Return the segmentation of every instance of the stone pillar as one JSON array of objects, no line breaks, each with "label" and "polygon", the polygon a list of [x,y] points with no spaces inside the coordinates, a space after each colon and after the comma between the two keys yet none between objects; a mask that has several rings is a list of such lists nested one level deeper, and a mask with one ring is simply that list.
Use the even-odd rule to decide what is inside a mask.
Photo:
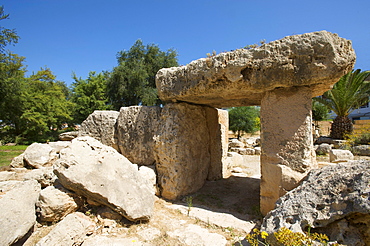
[{"label": "stone pillar", "polygon": [[289,88],[281,88],[266,92],[261,102],[261,142],[262,146],[261,163],[260,207],[262,215],[265,215],[274,208],[275,202],[288,191],[296,187],[300,181],[304,178],[309,170],[317,166],[313,147],[311,109],[311,90],[306,87],[293,87]]},{"label": "stone pillar", "polygon": [[210,142],[210,165],[207,180],[216,180],[228,177],[228,166],[226,162],[227,161],[228,141],[228,134],[229,124],[228,111],[226,110],[218,109],[210,107],[205,107],[206,110],[207,124],[209,130]]},{"label": "stone pillar", "polygon": [[158,183],[162,197],[172,200],[196,191],[203,186],[207,178],[210,165],[210,157],[209,132],[207,124],[206,106],[194,105],[186,103],[168,103],[163,107],[161,115],[160,124],[155,140],[156,162],[156,167],[158,178]]}]

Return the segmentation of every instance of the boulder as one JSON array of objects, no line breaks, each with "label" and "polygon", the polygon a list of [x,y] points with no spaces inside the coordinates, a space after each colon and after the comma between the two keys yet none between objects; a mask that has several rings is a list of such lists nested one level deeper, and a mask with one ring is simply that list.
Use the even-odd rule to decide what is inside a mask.
[{"label": "boulder", "polygon": [[94,138],[98,140],[102,143],[115,149],[118,150],[117,141],[115,134],[116,134],[116,125],[117,119],[120,113],[116,111],[95,111],[88,116],[86,120],[82,122],[79,131],[78,136],[89,136]]},{"label": "boulder", "polygon": [[155,106],[133,106],[129,107],[121,107],[117,121],[117,133],[118,147],[120,152],[133,163],[141,165],[151,165],[155,163],[154,150],[154,142],[153,138],[158,128],[161,110],[161,107]]},{"label": "boulder", "polygon": [[85,237],[93,232],[95,228],[95,224],[90,218],[83,214],[79,212],[75,212],[66,216],[66,217],[44,237],[35,245],[38,246],[49,246],[72,245],[80,245],[84,242]]},{"label": "boulder", "polygon": [[[302,232],[311,227],[311,232],[319,231],[328,235],[331,241],[337,241],[342,244],[349,245],[365,245],[365,243],[370,241],[370,207],[369,199],[370,189],[369,185],[370,181],[370,162],[362,161],[352,161],[346,164],[338,164],[334,166],[326,166],[320,169],[316,169],[312,170],[300,186],[289,192],[279,199],[274,210],[273,210],[264,218],[261,230],[271,233],[282,227],[285,227],[295,232]],[[361,242],[358,244],[346,240],[355,237]]]},{"label": "boulder", "polygon": [[35,180],[39,182],[42,188],[53,185],[55,182],[57,178],[53,171],[53,167],[45,167],[38,169],[34,169],[24,174],[23,179],[26,180]]},{"label": "boulder", "polygon": [[37,181],[10,181],[0,182],[0,207],[2,208],[0,211],[0,233],[1,245],[11,245],[24,237],[28,232],[32,230],[34,225],[36,222],[36,217],[35,204],[38,198],[41,188]]},{"label": "boulder", "polygon": [[0,171],[0,182],[3,181],[7,181],[16,179],[16,174],[18,173],[11,171]]},{"label": "boulder", "polygon": [[72,140],[78,136],[78,131],[73,131],[69,132],[65,132],[60,134],[59,136],[59,140],[64,141],[70,141]]},{"label": "boulder", "polygon": [[315,150],[317,155],[324,155],[329,154],[332,148],[332,146],[331,145],[326,143],[321,143],[323,144],[317,145],[315,146]]},{"label": "boulder", "polygon": [[39,217],[41,221],[50,222],[58,222],[66,216],[71,213],[75,212],[80,207],[74,199],[79,199],[75,196],[74,198],[72,193],[64,189],[59,189],[53,186],[48,186],[40,192],[39,198],[36,204],[37,209]]},{"label": "boulder", "polygon": [[358,146],[354,146],[353,151],[356,155],[365,156],[370,156],[370,145],[360,145]]},{"label": "boulder", "polygon": [[198,59],[185,66],[160,69],[155,77],[159,96],[164,102],[174,102],[179,101],[207,105],[218,108],[254,105],[259,105],[266,91],[271,91],[277,88],[300,87],[305,86],[310,88],[310,98],[321,95],[326,91],[345,74],[352,70],[356,57],[350,41],[342,38],[335,34],[326,31],[322,31],[286,37],[280,40],[274,41],[252,49],[239,49],[229,52],[224,52],[212,57]]},{"label": "boulder", "polygon": [[23,153],[19,155],[18,156],[13,158],[10,164],[10,167],[15,168],[21,168],[25,167],[24,158],[24,153]]},{"label": "boulder", "polygon": [[74,191],[78,194],[96,202],[107,206],[116,211],[128,219],[133,221],[142,220],[149,220],[152,214],[154,203],[154,196],[146,181],[140,174],[136,166],[115,150],[90,137],[87,136],[74,139],[69,147],[62,150],[60,154],[60,159],[56,162],[54,171],[58,178],[60,183],[66,188]]},{"label": "boulder", "polygon": [[353,154],[349,150],[335,149],[331,149],[329,153],[330,162],[336,163],[341,162],[345,162],[351,160],[355,159],[354,158]]},{"label": "boulder", "polygon": [[62,149],[67,147],[71,144],[70,143],[69,141],[58,141],[56,142],[49,142],[48,145],[55,150],[58,155]]},{"label": "boulder", "polygon": [[161,194],[164,198],[172,200],[184,195],[186,195],[196,191],[203,186],[207,178],[210,165],[210,140],[205,107],[183,103],[168,103],[162,108],[161,121],[155,140],[155,147],[157,162],[156,166],[158,177],[158,184],[161,190]]},{"label": "boulder", "polygon": [[27,165],[33,168],[40,168],[48,166],[52,166],[54,162],[58,157],[55,150],[50,146],[47,144],[38,143],[34,143],[29,146],[26,149],[24,153],[24,160]]},{"label": "boulder", "polygon": [[157,194],[159,195],[157,191],[157,176],[155,172],[155,167],[154,165],[152,166],[142,166],[139,168],[139,172],[140,174],[144,179],[148,181],[148,185],[153,194]]},{"label": "boulder", "polygon": [[229,147],[232,148],[244,148],[245,144],[237,139],[231,139],[229,143]]}]

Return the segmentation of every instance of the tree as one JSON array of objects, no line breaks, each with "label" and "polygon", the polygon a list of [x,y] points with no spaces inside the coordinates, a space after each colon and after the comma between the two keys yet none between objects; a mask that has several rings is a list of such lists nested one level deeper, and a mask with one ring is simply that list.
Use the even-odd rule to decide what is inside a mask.
[{"label": "tree", "polygon": [[237,137],[240,138],[243,132],[249,133],[253,133],[259,130],[260,128],[260,122],[259,118],[260,112],[258,107],[255,107],[252,106],[248,107],[234,107],[229,110],[229,129],[235,133],[237,133]]},{"label": "tree", "polygon": [[350,134],[353,130],[353,125],[351,121],[348,116],[352,111],[369,102],[370,82],[365,80],[370,76],[370,71],[361,72],[361,69],[356,69],[358,70],[352,71],[340,78],[340,80],[336,83],[332,89],[324,93],[325,94],[321,97],[313,99],[325,105],[330,109],[337,115],[333,122],[331,130],[331,137],[337,139],[345,139],[346,134]]},{"label": "tree", "polygon": [[[1,26],[0,27],[0,53],[2,54],[6,53],[5,47],[8,45],[17,43],[19,38],[14,29],[8,29]],[[2,6],[0,6],[0,20],[4,20],[9,18],[9,14],[5,14],[4,11],[4,7]]]},{"label": "tree", "polygon": [[96,74],[96,72],[90,72],[88,78],[86,79],[77,78],[76,75],[72,75],[75,81],[72,86],[72,99],[71,99],[74,104],[74,111],[73,116],[75,123],[80,123],[84,120],[95,110],[108,110],[113,108],[108,102],[108,98],[106,94],[107,86],[108,73],[102,73]]},{"label": "tree", "polygon": [[329,117],[329,110],[324,104],[320,103],[317,101],[313,100],[312,103],[312,117],[314,121],[323,121],[328,119]]},{"label": "tree", "polygon": [[21,134],[20,136],[28,140],[39,141],[44,139],[47,133],[60,129],[64,123],[71,120],[72,103],[68,101],[63,90],[64,89],[56,79],[52,72],[48,68],[44,68],[27,78],[25,88],[23,94],[24,102],[23,111],[20,116],[21,130]]},{"label": "tree", "polygon": [[144,46],[142,40],[137,40],[129,51],[122,51],[117,53],[118,66],[114,68],[108,81],[108,85],[107,90],[109,99],[115,110],[119,110],[119,108],[123,106],[140,105],[160,105],[161,103],[158,97],[155,82],[155,76],[159,69],[169,67],[178,66],[177,57],[177,51],[170,49],[167,52],[161,51],[157,45],[152,44]]}]

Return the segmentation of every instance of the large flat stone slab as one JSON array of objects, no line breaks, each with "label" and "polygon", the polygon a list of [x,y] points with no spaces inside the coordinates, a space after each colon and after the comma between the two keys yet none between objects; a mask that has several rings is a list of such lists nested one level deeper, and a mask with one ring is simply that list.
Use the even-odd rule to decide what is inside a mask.
[{"label": "large flat stone slab", "polygon": [[236,106],[259,105],[265,92],[280,88],[303,86],[310,87],[311,97],[322,95],[326,91],[344,75],[352,69],[355,62],[356,57],[350,41],[342,38],[335,34],[325,31],[306,33],[306,34],[290,36],[263,45],[253,49],[238,49],[234,51],[222,53],[213,57],[199,59],[185,66],[161,69],[157,74],[156,81],[159,97],[165,101],[182,101],[199,104],[203,104],[219,108]]},{"label": "large flat stone slab", "polygon": [[104,145],[98,141],[87,136],[74,139],[69,147],[62,150],[60,159],[56,162],[54,172],[58,177],[61,184],[68,189],[75,191],[78,194],[86,197],[99,203],[107,206],[124,216],[128,219],[133,221],[140,220],[149,220],[152,214],[154,203],[154,195],[148,181],[141,176],[138,170],[137,165],[133,165],[129,160],[112,148]]}]

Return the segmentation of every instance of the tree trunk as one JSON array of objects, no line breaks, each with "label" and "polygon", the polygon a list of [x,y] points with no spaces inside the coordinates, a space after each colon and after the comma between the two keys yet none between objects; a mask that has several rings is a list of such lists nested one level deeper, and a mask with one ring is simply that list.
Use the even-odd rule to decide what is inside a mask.
[{"label": "tree trunk", "polygon": [[353,124],[351,120],[346,116],[337,116],[334,120],[331,129],[331,137],[335,139],[344,139],[347,134],[351,134],[353,130]]}]

